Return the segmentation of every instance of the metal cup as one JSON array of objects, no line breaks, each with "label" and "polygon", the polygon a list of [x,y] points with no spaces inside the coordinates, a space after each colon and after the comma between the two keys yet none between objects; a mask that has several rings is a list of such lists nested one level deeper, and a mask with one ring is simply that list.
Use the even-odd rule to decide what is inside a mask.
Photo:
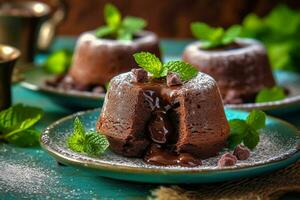
[{"label": "metal cup", "polygon": [[64,19],[65,13],[62,0],[57,0],[59,7],[50,19],[50,14],[51,10],[48,5],[40,2],[30,1],[16,2],[12,2],[8,1],[0,4],[0,43],[7,44],[13,46],[17,48],[22,52],[22,56],[20,58],[20,63],[32,63],[37,49],[46,50],[50,45],[55,33],[56,25]]},{"label": "metal cup", "polygon": [[9,107],[11,104],[11,82],[13,69],[17,59],[18,59],[20,55],[20,51],[17,49],[10,46],[0,44],[0,111],[5,109]]}]

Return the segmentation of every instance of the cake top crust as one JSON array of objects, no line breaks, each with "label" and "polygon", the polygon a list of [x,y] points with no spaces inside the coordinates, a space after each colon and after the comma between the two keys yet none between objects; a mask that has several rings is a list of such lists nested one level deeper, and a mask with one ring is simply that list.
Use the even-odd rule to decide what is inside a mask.
[{"label": "cake top crust", "polygon": [[79,37],[77,44],[79,44],[83,42],[86,42],[91,41],[93,45],[98,46],[104,45],[111,46],[117,46],[115,45],[122,46],[126,46],[139,45],[147,43],[152,43],[155,39],[155,41],[158,40],[157,36],[153,32],[147,31],[141,31],[138,33],[137,34],[138,38],[131,40],[117,40],[106,38],[99,38],[95,35],[95,31],[89,31],[81,34]]}]

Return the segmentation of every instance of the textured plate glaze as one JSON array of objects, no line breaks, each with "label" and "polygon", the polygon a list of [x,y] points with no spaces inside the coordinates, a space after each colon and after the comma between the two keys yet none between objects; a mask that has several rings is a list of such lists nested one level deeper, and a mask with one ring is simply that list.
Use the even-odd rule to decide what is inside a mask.
[{"label": "textured plate glaze", "polygon": [[[92,157],[71,151],[66,145],[66,138],[72,131],[74,118],[78,115],[88,129],[94,130],[96,121],[99,115],[100,109],[91,111],[81,112],[62,119],[56,122],[43,131],[41,138],[41,144],[43,148],[60,162],[92,172],[96,175],[118,179],[125,180],[142,182],[163,183],[193,183],[216,182],[254,176],[259,174],[273,171],[284,167],[294,162],[300,158],[299,146],[300,142],[299,134],[296,128],[286,122],[270,117],[267,120],[267,127],[262,131],[260,143],[249,159],[245,161],[238,161],[237,165],[232,167],[217,167],[217,161],[220,155],[203,161],[202,166],[192,168],[176,166],[156,166],[145,163],[140,159],[127,158],[120,156],[108,151],[103,155],[99,157]],[[248,114],[242,111],[226,110],[227,119],[240,118],[245,118]]]},{"label": "textured plate glaze", "polygon": [[236,109],[247,110],[258,109],[266,111],[268,111],[268,113],[278,115],[286,113],[295,111],[300,109],[300,75],[299,75],[295,73],[283,71],[277,71],[274,73],[276,80],[277,84],[284,87],[288,89],[289,93],[288,97],[282,100],[278,101],[262,103],[258,103],[236,104],[228,104],[224,106],[227,108]]},{"label": "textured plate glaze", "polygon": [[49,97],[55,102],[64,106],[71,108],[93,108],[100,107],[104,100],[105,94],[98,94],[90,92],[85,92],[73,90],[68,90],[58,89],[51,87],[47,86],[45,83],[46,80],[50,80],[55,76],[45,72],[41,67],[35,67],[24,72],[24,81],[22,81],[20,85],[30,90],[37,91],[44,95]]}]

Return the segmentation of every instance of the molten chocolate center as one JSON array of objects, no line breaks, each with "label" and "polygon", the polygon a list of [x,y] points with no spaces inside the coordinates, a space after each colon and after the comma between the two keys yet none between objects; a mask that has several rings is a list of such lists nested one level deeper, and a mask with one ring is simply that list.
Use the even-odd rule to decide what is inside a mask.
[{"label": "molten chocolate center", "polygon": [[146,83],[142,84],[138,84],[143,88],[144,92],[143,93],[146,101],[151,111],[151,117],[145,129],[148,131],[148,134],[151,144],[144,158],[146,162],[157,165],[178,165],[192,167],[196,166],[201,165],[201,160],[198,159],[187,153],[178,154],[174,149],[174,141],[176,141],[178,132],[174,123],[174,116],[171,114],[178,105],[173,103],[172,102],[172,96],[176,90],[176,88],[170,88],[160,83]]}]

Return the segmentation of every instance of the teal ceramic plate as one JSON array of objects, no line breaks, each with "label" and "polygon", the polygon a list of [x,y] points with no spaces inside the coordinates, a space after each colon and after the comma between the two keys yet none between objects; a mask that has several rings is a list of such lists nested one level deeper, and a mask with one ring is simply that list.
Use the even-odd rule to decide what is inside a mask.
[{"label": "teal ceramic plate", "polygon": [[[217,161],[220,155],[209,159],[203,160],[203,165],[198,167],[192,168],[176,166],[156,166],[145,163],[140,159],[128,158],[120,156],[108,151],[99,157],[91,157],[87,155],[74,152],[67,148],[66,143],[67,136],[72,132],[73,126],[73,121],[77,115],[88,129],[95,129],[95,124],[101,110],[97,109],[92,111],[81,112],[62,119],[56,122],[43,131],[41,138],[41,145],[46,151],[60,162],[69,165],[82,169],[100,176],[123,180],[154,183],[201,183],[225,181],[254,176],[283,168],[299,159],[300,155],[299,149],[300,139],[299,133],[296,128],[288,123],[272,117],[267,117],[267,127],[262,132],[261,137],[261,141],[257,147],[252,153],[250,158],[244,161],[238,161],[237,165],[232,167],[217,167]],[[242,111],[226,110],[227,119],[240,118],[245,118],[248,114]]]},{"label": "teal ceramic plate", "polygon": [[53,79],[54,75],[49,74],[44,71],[41,67],[36,67],[31,69],[27,70],[23,73],[24,79],[25,80],[21,82],[21,86],[33,91],[37,91],[44,95],[48,97],[56,103],[72,109],[77,108],[96,108],[101,106],[104,100],[105,94],[100,94],[89,92],[85,92],[73,90],[65,90],[53,88],[46,85],[44,81]]},{"label": "teal ceramic plate", "polygon": [[236,109],[247,110],[258,109],[266,111],[271,114],[279,115],[282,114],[295,111],[300,109],[300,75],[296,73],[283,71],[275,71],[274,75],[275,75],[276,80],[277,84],[284,87],[288,89],[289,93],[288,97],[282,100],[278,101],[262,103],[257,103],[235,104],[228,104],[224,106],[227,108]]}]

